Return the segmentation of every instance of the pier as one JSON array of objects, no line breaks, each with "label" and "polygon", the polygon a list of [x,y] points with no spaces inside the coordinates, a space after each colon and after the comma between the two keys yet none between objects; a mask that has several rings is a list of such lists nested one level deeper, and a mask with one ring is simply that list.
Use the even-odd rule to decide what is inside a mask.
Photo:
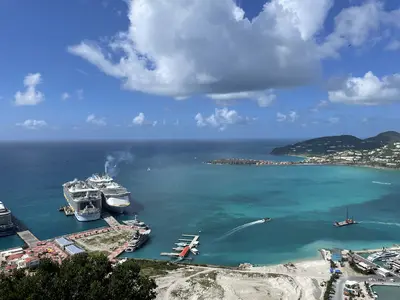
[{"label": "pier", "polygon": [[12,221],[16,227],[18,236],[30,247],[32,247],[36,246],[39,241],[40,243],[40,240],[35,236],[33,234],[21,221],[14,216],[12,214]]},{"label": "pier", "polygon": [[112,252],[108,257],[109,260],[111,261],[115,260],[115,258],[125,251],[125,250],[128,246],[128,242],[124,243],[121,247],[119,247]]},{"label": "pier", "polygon": [[[182,234],[182,237],[189,237],[192,239],[182,238],[178,239],[178,242],[179,241],[185,245],[180,247],[185,247],[179,252],[163,252],[159,254],[162,256],[176,257],[178,260],[188,259],[186,258],[189,253],[190,252],[196,255],[198,254],[198,250],[194,248],[198,247],[199,241],[199,235],[186,234]],[[175,243],[178,244],[180,243]]]},{"label": "pier", "polygon": [[[382,248],[378,248],[380,249],[370,249],[358,250],[352,251],[357,254],[369,253],[373,253],[382,251]],[[386,250],[391,251],[400,251],[400,246],[398,245],[396,245],[392,247],[385,247]]]},{"label": "pier", "polygon": [[111,227],[114,227],[122,225],[112,216],[108,213],[104,212],[103,211],[102,216],[103,220]]},{"label": "pier", "polygon": [[63,206],[59,208],[59,212],[60,211],[64,212],[66,216],[70,216],[74,215],[74,208],[73,210],[72,206],[68,205],[67,206]]}]

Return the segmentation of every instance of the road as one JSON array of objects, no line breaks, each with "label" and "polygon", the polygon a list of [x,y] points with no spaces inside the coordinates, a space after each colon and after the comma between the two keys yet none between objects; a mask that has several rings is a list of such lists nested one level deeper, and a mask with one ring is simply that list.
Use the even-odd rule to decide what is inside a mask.
[{"label": "road", "polygon": [[371,278],[375,279],[382,278],[376,275],[372,275],[370,276],[346,276],[340,277],[337,281],[335,285],[335,293],[332,297],[332,300],[343,300],[344,298],[343,292],[344,288],[344,285],[347,280],[356,281],[360,282],[367,281],[369,282]]}]

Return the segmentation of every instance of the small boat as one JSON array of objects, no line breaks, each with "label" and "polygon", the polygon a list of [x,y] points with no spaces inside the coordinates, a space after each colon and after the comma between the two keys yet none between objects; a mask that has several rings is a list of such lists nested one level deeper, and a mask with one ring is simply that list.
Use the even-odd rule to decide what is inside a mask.
[{"label": "small boat", "polygon": [[199,254],[199,250],[195,248],[191,248],[190,250],[194,255],[198,255]]},{"label": "small boat", "polygon": [[264,223],[267,222],[271,221],[271,218],[264,218],[262,219]]},{"label": "small boat", "polygon": [[180,247],[185,247],[189,245],[189,244],[181,242],[177,243],[174,244]]},{"label": "small boat", "polygon": [[121,221],[125,224],[129,226],[140,227],[138,228],[143,229],[147,230],[150,229],[148,225],[141,221],[137,219],[137,215],[136,214],[134,220],[129,220]]},{"label": "small boat", "polygon": [[348,215],[348,208],[346,211],[346,219],[343,221],[337,222],[335,221],[333,225],[337,227],[341,227],[355,224],[359,223],[355,221],[354,220],[353,218],[349,218]]},{"label": "small boat", "polygon": [[181,251],[185,248],[181,246],[182,247],[179,247],[171,248],[175,251]]}]

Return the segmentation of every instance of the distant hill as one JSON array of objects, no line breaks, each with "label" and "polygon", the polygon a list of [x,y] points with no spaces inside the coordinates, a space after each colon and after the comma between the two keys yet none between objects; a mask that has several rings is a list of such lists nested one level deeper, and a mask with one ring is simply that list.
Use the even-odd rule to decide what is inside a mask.
[{"label": "distant hill", "polygon": [[272,150],[271,154],[278,155],[322,155],[351,149],[358,150],[366,150],[375,149],[394,142],[400,142],[400,133],[393,131],[388,131],[366,139],[361,139],[351,135],[330,136],[324,137],[316,138],[293,144],[281,147],[278,147]]}]

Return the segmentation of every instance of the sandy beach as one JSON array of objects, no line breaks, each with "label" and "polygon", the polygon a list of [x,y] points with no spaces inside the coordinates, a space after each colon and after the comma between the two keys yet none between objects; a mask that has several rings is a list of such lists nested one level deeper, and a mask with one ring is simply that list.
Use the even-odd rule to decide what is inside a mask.
[{"label": "sandy beach", "polygon": [[213,267],[186,266],[177,270],[169,272],[167,275],[156,278],[158,289],[157,299],[161,300],[190,299],[226,299],[233,300],[237,299],[248,300],[268,299],[273,300],[284,299],[288,300],[299,299],[309,300],[318,299],[322,299],[324,288],[320,286],[320,283],[329,279],[329,264],[322,259],[317,259],[270,266],[254,267],[250,266],[243,269],[228,269]]}]

